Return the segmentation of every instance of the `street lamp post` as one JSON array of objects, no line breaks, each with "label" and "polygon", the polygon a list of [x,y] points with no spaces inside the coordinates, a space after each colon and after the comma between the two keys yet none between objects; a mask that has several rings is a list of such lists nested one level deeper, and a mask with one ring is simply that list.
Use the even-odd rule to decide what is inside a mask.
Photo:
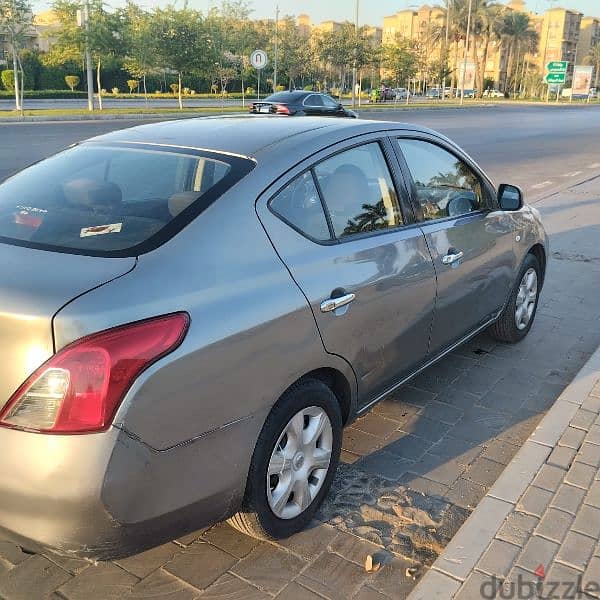
[{"label": "street lamp post", "polygon": [[94,109],[93,96],[93,71],[89,39],[90,35],[89,26],[89,0],[86,0],[82,10],[77,11],[77,25],[84,28],[85,36],[85,55],[86,71],[87,87],[88,109],[91,113]]},{"label": "street lamp post", "polygon": [[448,50],[449,34],[449,30],[450,12],[451,0],[446,0],[446,12],[445,35],[445,40],[443,57],[445,61],[444,73],[442,85],[442,101],[445,100],[446,76],[446,68],[448,64]]},{"label": "street lamp post", "polygon": [[278,63],[278,33],[279,11],[279,7],[277,4],[276,8],[275,19],[275,29],[274,52],[274,61],[273,84],[273,92],[275,92],[277,88]]},{"label": "street lamp post", "polygon": [[355,0],[355,39],[354,56],[352,78],[352,107],[356,109],[356,97],[357,75],[357,64],[358,42],[358,24],[359,4],[359,0]]},{"label": "street lamp post", "polygon": [[472,14],[472,0],[469,0],[467,25],[465,45],[464,55],[463,66],[461,77],[461,93],[460,104],[463,105],[464,101],[465,82],[467,62],[470,43],[471,16]]}]

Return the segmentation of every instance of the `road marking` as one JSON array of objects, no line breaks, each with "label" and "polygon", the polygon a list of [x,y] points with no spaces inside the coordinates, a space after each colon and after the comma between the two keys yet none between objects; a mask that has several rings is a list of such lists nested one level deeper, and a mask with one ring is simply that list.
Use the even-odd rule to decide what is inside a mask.
[{"label": "road marking", "polygon": [[573,177],[581,174],[583,172],[581,171],[574,171],[562,175],[562,177]]},{"label": "road marking", "polygon": [[545,181],[531,186],[533,190],[534,189],[540,189],[548,186],[553,184],[555,182],[549,181]]},{"label": "road marking", "polygon": [[589,164],[587,168],[590,169],[595,169],[600,168],[600,163],[594,163],[590,165]]}]

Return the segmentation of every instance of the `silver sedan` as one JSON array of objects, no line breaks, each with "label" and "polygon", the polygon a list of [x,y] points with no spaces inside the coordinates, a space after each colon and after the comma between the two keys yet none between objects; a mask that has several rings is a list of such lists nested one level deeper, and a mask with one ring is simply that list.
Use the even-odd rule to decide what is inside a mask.
[{"label": "silver sedan", "polygon": [[21,172],[0,184],[0,533],[24,546],[101,559],[126,555],[225,518],[245,533],[262,538],[282,538],[306,527],[327,493],[339,460],[343,426],[484,328],[504,342],[519,342],[532,327],[546,266],[548,243],[537,211],[523,203],[520,189],[506,184],[496,189],[474,161],[443,135],[411,125],[353,120],[230,117],[179,121],[136,127],[88,140]]}]

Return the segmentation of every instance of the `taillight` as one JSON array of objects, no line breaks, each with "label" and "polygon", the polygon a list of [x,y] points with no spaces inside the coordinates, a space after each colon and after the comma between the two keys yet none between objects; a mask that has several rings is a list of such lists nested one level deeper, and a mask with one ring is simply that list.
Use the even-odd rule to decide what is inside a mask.
[{"label": "taillight", "polygon": [[276,113],[279,114],[284,114],[288,115],[292,113],[290,112],[289,108],[286,105],[278,104],[276,106],[275,104]]},{"label": "taillight", "polygon": [[152,364],[177,348],[183,340],[189,325],[189,316],[185,313],[175,313],[118,327],[85,337],[67,346],[42,365],[23,383],[0,412],[0,426],[50,433],[80,433],[104,430],[109,427],[119,406],[128,390],[139,375]]},{"label": "taillight", "polygon": [[249,112],[252,113],[254,112],[255,108],[254,104],[251,104],[249,108]]}]

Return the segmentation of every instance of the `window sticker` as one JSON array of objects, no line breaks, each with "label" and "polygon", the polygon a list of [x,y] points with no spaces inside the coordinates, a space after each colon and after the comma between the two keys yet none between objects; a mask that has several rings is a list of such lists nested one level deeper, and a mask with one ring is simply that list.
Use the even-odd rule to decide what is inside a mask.
[{"label": "window sticker", "polygon": [[112,233],[120,233],[122,228],[122,223],[115,223],[111,224],[82,228],[80,234],[81,238]]}]

